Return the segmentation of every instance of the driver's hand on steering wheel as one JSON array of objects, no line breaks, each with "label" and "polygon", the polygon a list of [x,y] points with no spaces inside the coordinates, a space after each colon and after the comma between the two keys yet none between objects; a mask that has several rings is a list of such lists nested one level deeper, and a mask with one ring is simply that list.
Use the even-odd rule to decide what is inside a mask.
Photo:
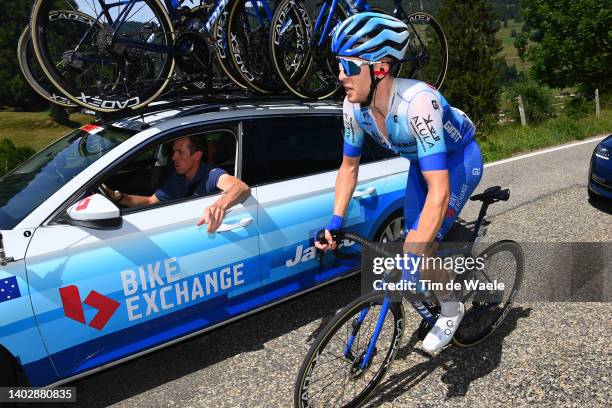
[{"label": "driver's hand on steering wheel", "polygon": [[333,241],[332,237],[329,231],[329,230],[325,229],[325,238],[327,241],[326,245],[319,242],[319,241],[315,239],[315,246],[316,248],[325,252],[336,249],[338,245],[337,242]]},{"label": "driver's hand on steering wheel", "polygon": [[118,191],[110,189],[110,188],[103,183],[102,182],[101,187],[108,196],[109,197],[114,201],[117,202],[121,197],[121,193]]}]

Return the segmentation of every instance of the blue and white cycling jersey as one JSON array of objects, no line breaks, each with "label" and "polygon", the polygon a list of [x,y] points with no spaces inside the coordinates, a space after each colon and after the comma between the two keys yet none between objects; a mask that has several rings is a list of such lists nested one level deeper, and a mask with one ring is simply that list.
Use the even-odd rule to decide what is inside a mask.
[{"label": "blue and white cycling jersey", "polygon": [[435,89],[423,82],[409,79],[394,79],[386,124],[388,139],[384,137],[378,128],[369,108],[354,104],[345,99],[343,108],[344,124],[344,154],[353,157],[361,155],[365,133],[370,134],[377,143],[413,161],[417,160],[422,171],[447,169],[446,158],[456,152],[461,151],[474,139],[475,127],[465,113],[458,109],[450,106],[444,97]]},{"label": "blue and white cycling jersey", "polygon": [[453,225],[465,203],[480,181],[483,167],[481,151],[474,138],[475,127],[467,115],[457,108],[451,107],[443,96],[435,89],[421,81],[394,78],[393,82],[388,114],[385,123],[387,131],[387,139],[379,130],[370,108],[351,103],[345,99],[343,107],[344,129],[344,155],[351,157],[361,156],[366,132],[379,144],[410,160],[411,164],[409,171],[404,203],[404,218],[406,228],[416,230],[428,191],[427,184],[422,175],[422,171],[449,170],[450,194],[449,207],[442,225],[436,236],[436,240],[442,240]]}]

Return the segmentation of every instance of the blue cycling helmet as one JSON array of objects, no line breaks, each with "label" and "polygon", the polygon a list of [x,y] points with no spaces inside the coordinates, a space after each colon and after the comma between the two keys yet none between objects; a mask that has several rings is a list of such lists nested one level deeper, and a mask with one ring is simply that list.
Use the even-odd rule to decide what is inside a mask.
[{"label": "blue cycling helmet", "polygon": [[398,19],[385,14],[373,12],[363,12],[351,16],[339,24],[334,31],[332,41],[332,52],[341,57],[355,57],[364,59],[371,62],[376,62],[385,57],[390,57],[397,61],[402,60],[408,47],[409,34],[407,25]]}]

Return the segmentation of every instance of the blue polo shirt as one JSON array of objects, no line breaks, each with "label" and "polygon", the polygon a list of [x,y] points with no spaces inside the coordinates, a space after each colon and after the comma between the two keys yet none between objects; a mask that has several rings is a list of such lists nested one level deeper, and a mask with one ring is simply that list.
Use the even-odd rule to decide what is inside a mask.
[{"label": "blue polo shirt", "polygon": [[163,186],[155,192],[156,197],[161,201],[167,201],[185,197],[192,195],[203,195],[214,192],[219,190],[217,186],[218,181],[221,176],[227,173],[223,170],[205,163],[201,163],[199,169],[190,183],[184,176],[179,175],[174,171]]}]

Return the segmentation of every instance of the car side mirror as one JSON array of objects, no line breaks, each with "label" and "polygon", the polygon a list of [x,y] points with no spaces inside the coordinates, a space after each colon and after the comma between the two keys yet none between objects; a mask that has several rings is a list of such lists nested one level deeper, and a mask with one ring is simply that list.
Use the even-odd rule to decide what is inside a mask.
[{"label": "car side mirror", "polygon": [[81,200],[69,207],[67,212],[70,219],[70,225],[81,226],[96,229],[112,229],[121,227],[122,221],[119,208],[116,205],[103,195],[96,193]]}]

